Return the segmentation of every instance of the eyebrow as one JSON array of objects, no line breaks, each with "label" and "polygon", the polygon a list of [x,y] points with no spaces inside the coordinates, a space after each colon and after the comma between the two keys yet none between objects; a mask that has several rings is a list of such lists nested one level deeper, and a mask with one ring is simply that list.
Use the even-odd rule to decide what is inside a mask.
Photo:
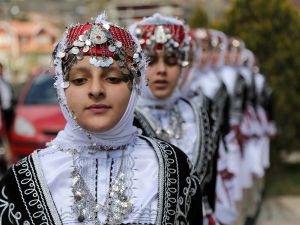
[{"label": "eyebrow", "polygon": [[[77,72],[81,72],[89,74],[92,72],[87,68],[86,67],[82,67],[78,66],[80,67],[75,67],[70,70],[69,74],[72,74]],[[102,68],[103,72],[101,73],[104,75],[108,73],[109,72],[118,72],[122,73],[121,72],[120,68],[119,68],[115,66],[111,66],[107,68]]]},{"label": "eyebrow", "polygon": [[107,68],[103,68],[103,69],[105,72],[108,71],[106,72],[115,71],[122,72],[119,70],[121,69],[115,66],[111,66]]},{"label": "eyebrow", "polygon": [[87,68],[83,67],[74,67],[76,68],[72,68],[70,71],[71,74],[73,71],[77,71],[89,73],[90,72]]}]

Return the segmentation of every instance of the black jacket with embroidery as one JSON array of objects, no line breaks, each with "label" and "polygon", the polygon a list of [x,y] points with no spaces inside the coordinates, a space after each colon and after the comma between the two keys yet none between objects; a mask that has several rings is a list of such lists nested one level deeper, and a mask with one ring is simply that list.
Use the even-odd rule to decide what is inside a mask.
[{"label": "black jacket with embroidery", "polygon": [[[157,155],[159,168],[159,176],[158,213],[155,225],[169,225],[173,224],[188,225],[202,225],[202,212],[201,195],[198,178],[191,164],[184,153],[174,146],[166,142],[154,138],[140,137],[147,141],[153,148]],[[5,225],[62,225],[62,223],[47,185],[39,162],[37,151],[36,151],[11,167],[0,183],[0,224]]]},{"label": "black jacket with embroidery", "polygon": [[[190,101],[184,98],[180,98],[179,100],[183,101],[191,107],[194,113],[197,117],[198,124],[194,126],[198,126],[200,134],[198,139],[198,143],[195,144],[195,156],[193,160],[193,164],[195,168],[201,187],[203,194],[203,198],[200,199],[201,202],[203,199],[204,214],[211,214],[214,209],[215,195],[216,171],[217,153],[216,145],[213,145],[212,141],[211,120],[209,116],[206,108],[202,107],[198,107]],[[142,130],[142,134],[146,136],[159,138],[156,132],[157,127],[156,126],[151,119],[149,115],[142,110],[144,109],[137,108],[135,112],[134,125]]]}]

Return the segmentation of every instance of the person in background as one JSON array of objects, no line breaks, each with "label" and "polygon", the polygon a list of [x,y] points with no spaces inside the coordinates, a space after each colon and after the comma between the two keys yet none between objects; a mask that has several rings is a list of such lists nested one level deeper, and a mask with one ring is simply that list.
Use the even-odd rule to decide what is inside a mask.
[{"label": "person in background", "polygon": [[[137,127],[141,128],[144,134],[150,136],[159,138],[167,141],[180,148],[189,158],[193,164],[197,172],[203,190],[204,181],[210,172],[213,155],[211,139],[211,132],[208,114],[206,108],[200,106],[185,98],[179,87],[184,75],[186,66],[190,63],[190,39],[187,28],[183,21],[172,17],[164,16],[160,14],[154,14],[153,16],[145,18],[129,27],[130,32],[135,35],[141,44],[143,50],[148,58],[149,64],[146,73],[147,85],[137,105],[135,120]],[[206,220],[214,220],[211,208],[206,206],[209,205],[207,195],[198,201],[203,203],[203,212],[205,215],[204,224]],[[208,207],[210,212],[204,212]],[[199,223],[203,222],[199,220]]]},{"label": "person in background", "polygon": [[4,67],[2,63],[0,63],[0,104],[2,116],[3,128],[3,132],[7,135],[11,127],[14,116],[14,94],[12,86],[5,80],[4,75]]},{"label": "person in background", "polygon": [[1,62],[0,65],[0,118],[0,171],[0,178],[5,173],[8,166],[10,162],[9,137],[9,132],[11,128],[14,117],[15,103],[14,92],[12,86],[5,80],[4,75],[5,75],[4,70],[4,66]]}]

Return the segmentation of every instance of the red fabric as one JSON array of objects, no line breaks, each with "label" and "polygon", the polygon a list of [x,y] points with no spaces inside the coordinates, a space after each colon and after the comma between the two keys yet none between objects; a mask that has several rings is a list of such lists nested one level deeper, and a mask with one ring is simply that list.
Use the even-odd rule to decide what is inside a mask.
[{"label": "red fabric", "polygon": [[4,119],[3,121],[1,114],[1,110],[0,113],[0,139],[2,137],[6,137],[7,136],[6,133],[6,128],[5,130],[6,125]]},{"label": "red fabric", "polygon": [[211,215],[207,215],[208,223],[208,225],[216,225],[216,222],[213,216]]},{"label": "red fabric", "polygon": [[222,179],[225,180],[231,180],[234,176],[234,174],[230,172],[226,169],[223,170],[219,172],[219,173]]},{"label": "red fabric", "polygon": [[[132,63],[133,59],[133,56],[135,48],[135,43],[132,37],[128,31],[122,28],[110,24],[109,23],[110,27],[108,31],[115,41],[116,39],[122,43],[122,49],[126,49],[125,54],[127,55],[127,59],[129,59]],[[71,28],[70,29],[67,36],[67,40],[68,44],[72,46],[74,41],[78,40],[79,36],[83,34],[85,31],[90,29],[92,25],[88,23],[83,25],[78,25]],[[108,50],[109,42],[102,43],[100,48],[99,45],[92,47],[90,47],[90,50],[85,53],[83,53],[81,47],[80,50],[83,54],[84,55],[95,55],[100,56],[104,54],[105,56],[109,56],[113,57],[115,53]],[[102,24],[96,24],[97,26],[102,27]],[[105,30],[105,28],[101,28],[101,30]]]},{"label": "red fabric", "polygon": [[[185,33],[184,26],[182,25],[167,24],[165,25],[160,25],[158,26],[163,26],[164,30],[169,30],[173,40],[177,42],[178,42],[179,46],[184,42]],[[138,26],[143,32],[141,37],[139,38],[144,39],[144,43],[142,44],[141,45],[141,46],[143,50],[146,46],[146,41],[154,34],[156,29],[158,25],[156,24],[154,25],[142,25]],[[155,49],[161,49],[163,48],[163,44],[159,43],[155,45]]]}]

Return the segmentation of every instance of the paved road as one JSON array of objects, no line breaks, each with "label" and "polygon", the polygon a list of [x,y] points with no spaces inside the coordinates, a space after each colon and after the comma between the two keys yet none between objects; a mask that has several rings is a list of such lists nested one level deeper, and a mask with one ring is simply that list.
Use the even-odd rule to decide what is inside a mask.
[{"label": "paved road", "polygon": [[268,198],[264,200],[256,225],[300,225],[300,196],[281,196],[283,197],[278,197]]}]

